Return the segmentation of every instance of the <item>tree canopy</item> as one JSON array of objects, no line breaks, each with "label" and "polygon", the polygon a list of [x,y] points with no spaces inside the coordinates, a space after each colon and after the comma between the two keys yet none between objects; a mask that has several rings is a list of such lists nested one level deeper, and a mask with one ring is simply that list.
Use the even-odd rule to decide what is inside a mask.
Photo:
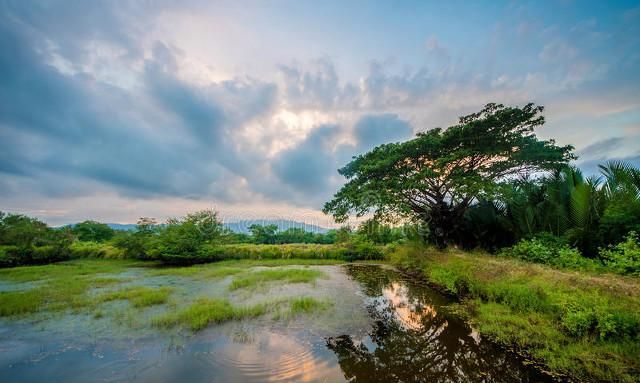
[{"label": "tree canopy", "polygon": [[373,213],[376,219],[388,220],[399,217],[407,217],[426,225],[428,235],[437,245],[444,246],[457,236],[464,214],[473,202],[489,198],[499,190],[501,181],[509,178],[558,169],[573,159],[572,146],[557,146],[554,140],[542,140],[536,137],[533,129],[544,125],[543,107],[530,103],[522,107],[509,107],[493,103],[487,105],[480,111],[460,118],[459,123],[446,129],[436,128],[417,134],[416,138],[405,142],[385,144],[355,158],[338,172],[349,180],[324,207],[323,212],[332,214],[337,222],[344,222],[351,213],[360,216]]}]

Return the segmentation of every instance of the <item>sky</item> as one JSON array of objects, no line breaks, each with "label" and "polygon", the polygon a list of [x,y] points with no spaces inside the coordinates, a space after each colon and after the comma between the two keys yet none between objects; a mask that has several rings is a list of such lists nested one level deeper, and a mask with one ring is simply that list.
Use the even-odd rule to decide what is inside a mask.
[{"label": "sky", "polygon": [[336,171],[353,157],[383,143],[407,140],[420,131],[456,124],[457,117],[479,110],[489,101],[517,106],[532,102],[545,106],[546,124],[536,134],[576,147],[577,163],[588,175],[597,171],[597,163],[617,158],[640,166],[640,1],[302,1],[4,1],[0,0],[0,210],[31,215],[55,226],[94,218],[102,222],[133,223],[142,215],[162,219],[212,207],[227,221],[267,218],[285,218],[332,227],[333,223],[320,209],[345,182]]}]

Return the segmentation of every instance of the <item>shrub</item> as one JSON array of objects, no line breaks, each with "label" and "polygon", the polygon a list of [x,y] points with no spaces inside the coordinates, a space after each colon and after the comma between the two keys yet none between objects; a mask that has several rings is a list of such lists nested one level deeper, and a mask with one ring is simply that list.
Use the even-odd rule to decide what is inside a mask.
[{"label": "shrub", "polygon": [[598,263],[592,260],[583,257],[577,249],[569,247],[561,238],[546,234],[529,239],[522,240],[512,247],[502,250],[498,255],[513,257],[531,262],[545,264],[557,267],[577,269],[597,269]]},{"label": "shrub", "polygon": [[105,256],[106,252],[102,245],[95,242],[75,242],[70,246],[71,254],[72,258],[101,258]]},{"label": "shrub", "polygon": [[64,260],[69,258],[69,245],[71,241],[71,237],[68,231],[52,229],[39,220],[21,215],[0,213],[0,258],[0,267],[8,267],[33,264],[42,264]]},{"label": "shrub", "polygon": [[640,275],[640,245],[637,234],[634,232],[630,232],[624,241],[614,246],[600,250],[600,256],[607,267],[618,273],[625,274]]},{"label": "shrub", "polygon": [[0,246],[0,267],[10,267],[18,265],[19,263],[18,246]]}]

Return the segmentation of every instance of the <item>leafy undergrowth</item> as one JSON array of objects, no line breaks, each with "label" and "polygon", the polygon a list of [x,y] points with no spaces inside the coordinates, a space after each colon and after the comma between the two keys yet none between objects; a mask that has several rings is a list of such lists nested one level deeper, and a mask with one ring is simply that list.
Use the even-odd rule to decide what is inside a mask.
[{"label": "leafy undergrowth", "polygon": [[230,290],[236,290],[242,288],[256,288],[261,286],[270,281],[281,281],[287,283],[311,283],[321,277],[326,277],[326,274],[318,270],[306,269],[273,269],[271,270],[264,270],[246,273],[234,278],[229,287]]},{"label": "leafy undergrowth", "polygon": [[640,382],[640,278],[591,272],[558,270],[517,260],[480,254],[471,254],[453,250],[442,252],[436,250],[408,246],[399,248],[389,256],[392,262],[402,267],[421,271],[432,283],[461,298],[471,320],[481,333],[509,346],[513,346],[547,365],[550,370],[588,381]]}]

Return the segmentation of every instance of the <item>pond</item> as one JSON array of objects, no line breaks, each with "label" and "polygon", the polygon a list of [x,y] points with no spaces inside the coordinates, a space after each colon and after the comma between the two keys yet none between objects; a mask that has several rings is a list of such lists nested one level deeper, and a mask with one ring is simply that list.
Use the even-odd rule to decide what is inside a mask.
[{"label": "pond", "polygon": [[[201,280],[183,275],[156,275],[139,268],[133,268],[115,276],[128,285],[154,287],[167,286],[175,288],[172,305],[167,304],[131,311],[126,301],[105,302],[100,315],[84,312],[44,313],[25,318],[0,320],[0,382],[362,382],[543,382],[552,380],[480,335],[452,313],[452,301],[426,286],[386,266],[369,265],[293,266],[293,267],[320,271],[324,277],[305,283],[274,281],[253,288],[229,289],[235,275]],[[153,316],[174,312],[193,296],[224,297],[235,304],[249,305],[304,296],[328,303],[323,309],[289,315],[277,312],[212,324],[199,331],[178,327],[168,329],[151,326]],[[254,267],[252,273],[266,268]]]}]

